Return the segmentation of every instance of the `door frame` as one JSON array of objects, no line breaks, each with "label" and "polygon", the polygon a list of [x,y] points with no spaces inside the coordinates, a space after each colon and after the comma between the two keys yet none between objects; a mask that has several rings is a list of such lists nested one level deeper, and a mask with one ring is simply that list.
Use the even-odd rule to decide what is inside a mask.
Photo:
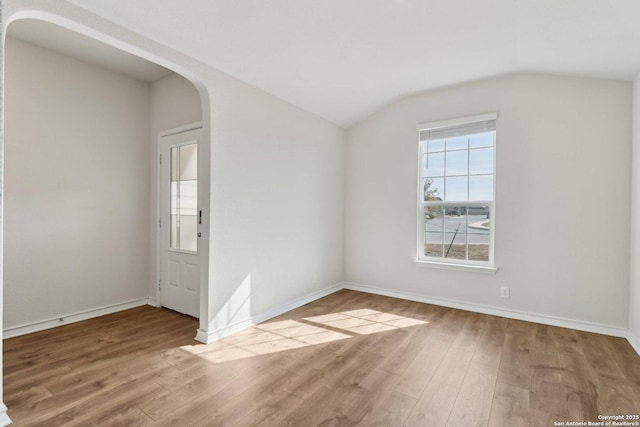
[{"label": "door frame", "polygon": [[[154,287],[156,306],[162,307],[160,285],[162,262],[162,230],[160,226],[160,221],[162,205],[162,188],[161,184],[162,174],[162,169],[160,165],[161,145],[163,138],[195,130],[201,129],[204,137],[205,128],[203,122],[197,122],[160,132],[159,131],[156,143],[155,161],[157,166],[156,183],[157,187],[156,196],[155,224],[156,236],[156,266]],[[198,240],[198,267],[200,279],[199,300],[200,309],[199,313],[200,325],[198,332],[200,336],[203,322],[207,318],[208,296],[208,263],[209,233],[202,229],[202,236]],[[210,163],[206,161],[207,157],[202,155],[200,149],[202,142],[201,138],[198,142],[198,201],[197,210],[202,212],[203,219],[208,216],[208,205],[209,199],[208,186],[201,185],[201,181],[209,176]]]}]

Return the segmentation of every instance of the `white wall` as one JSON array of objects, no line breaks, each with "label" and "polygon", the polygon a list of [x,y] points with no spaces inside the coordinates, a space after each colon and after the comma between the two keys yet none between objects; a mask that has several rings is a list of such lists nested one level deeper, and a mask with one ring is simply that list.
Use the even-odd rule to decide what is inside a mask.
[{"label": "white wall", "polygon": [[[621,82],[537,76],[507,77],[420,94],[400,101],[349,130],[345,166],[340,129],[195,60],[65,2],[3,0],[2,30],[15,16],[43,16],[166,65],[194,79],[204,97],[203,119],[211,144],[211,257],[208,329],[212,330],[263,312],[339,281],[342,277],[343,199],[346,203],[345,277],[353,282],[501,308],[527,311],[623,327],[627,326],[629,278],[630,85]],[[415,255],[416,123],[494,110],[502,113],[498,125],[497,264],[503,269],[495,276],[415,268],[411,262]],[[145,237],[134,242],[144,248],[144,266],[142,295],[148,293],[149,273],[151,188],[133,202],[144,203],[142,219],[134,219]],[[142,182],[150,177],[148,144],[138,169]],[[31,211],[37,226],[19,230],[30,235],[39,227],[50,232],[39,212]],[[4,231],[5,242],[25,237],[6,223]],[[497,299],[499,285],[512,287],[512,298],[508,301]],[[93,241],[104,229],[89,224],[87,236]],[[51,219],[52,204],[60,198],[51,196],[45,211]],[[57,130],[57,120],[47,120],[48,131]],[[54,151],[52,165],[67,160]],[[97,127],[87,126],[79,130],[91,136]],[[75,264],[72,270],[85,271],[85,265]],[[346,198],[343,189],[343,173],[346,168]],[[69,272],[58,267],[52,270],[58,275]],[[6,302],[5,308],[25,306]],[[41,78],[52,80],[49,69]],[[121,141],[110,139],[109,144],[120,146]],[[58,284],[55,274],[45,278]],[[112,87],[103,94],[108,101]],[[83,216],[77,222],[80,227],[87,218]],[[53,293],[56,304],[62,295]],[[593,194],[603,195],[594,203]]]},{"label": "white wall", "polygon": [[[631,84],[624,82],[550,76],[521,75],[502,77],[419,94],[400,100],[348,130],[346,154],[346,212],[345,275],[347,281],[427,297],[434,297],[501,309],[551,316],[625,329],[628,323],[630,147]],[[493,111],[500,113],[497,124],[496,229],[495,260],[500,270],[495,276],[476,273],[419,268],[412,263],[416,255],[416,231],[417,123],[458,117]],[[511,300],[499,299],[499,286],[511,287]]]},{"label": "white wall", "polygon": [[[206,328],[211,332],[241,323],[340,282],[343,274],[343,132],[340,128],[222,73],[214,72],[208,86],[211,95],[212,117],[211,181],[212,185],[211,218],[210,292],[209,299],[211,316]],[[202,120],[199,95],[193,85],[175,74],[155,83],[151,86],[151,156],[156,159],[157,132]],[[156,216],[156,162],[151,165],[152,189],[152,219]],[[152,252],[155,247],[155,227],[152,231]],[[155,283],[152,279],[149,292],[154,295]],[[152,275],[156,268],[154,259],[151,265]]]},{"label": "white wall", "polygon": [[[3,31],[7,23],[18,17],[42,17],[117,46],[174,70],[193,82],[201,94],[205,135],[201,154],[211,161],[211,177],[201,186],[210,196],[204,211],[202,231],[210,261],[207,272],[208,288],[203,292],[206,315],[200,322],[201,332],[206,333],[277,310],[287,304],[340,282],[343,270],[343,247],[344,175],[343,154],[344,130],[191,58],[67,3],[34,0],[27,5],[18,0],[4,0]],[[145,219],[152,217],[148,207],[151,203],[149,190],[143,200],[146,206]],[[149,291],[148,276],[150,268],[147,261],[144,284],[145,294]],[[149,224],[145,223],[145,243],[149,243]],[[148,183],[150,169],[146,166],[145,175]],[[250,290],[249,298],[243,298],[246,290]]]},{"label": "white wall", "polygon": [[267,312],[289,302],[340,282],[343,274],[343,130],[338,127],[226,75],[220,73],[207,82],[212,104],[211,239],[210,330],[215,330]]},{"label": "white wall", "polygon": [[147,297],[149,268],[149,85],[75,60],[14,39],[8,39],[6,49],[4,249],[4,327],[8,328],[110,305]]},{"label": "white wall", "polygon": [[157,298],[157,253],[156,249],[157,241],[157,229],[158,213],[157,209],[158,181],[158,133],[197,122],[202,121],[202,112],[200,96],[194,86],[187,80],[175,73],[151,83],[150,98],[150,124],[149,139],[150,173],[149,177],[150,183],[149,228],[150,238],[149,297]]},{"label": "white wall", "polygon": [[631,239],[630,278],[629,311],[629,326],[630,334],[629,339],[640,354],[640,75],[635,78],[633,85],[633,129],[632,152],[632,177],[631,208]]}]

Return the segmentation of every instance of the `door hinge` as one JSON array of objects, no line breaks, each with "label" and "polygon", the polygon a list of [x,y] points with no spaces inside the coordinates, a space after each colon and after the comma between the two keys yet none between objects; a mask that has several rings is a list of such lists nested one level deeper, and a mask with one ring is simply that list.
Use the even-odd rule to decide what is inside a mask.
[{"label": "door hinge", "polygon": [[159,157],[159,162],[161,166],[162,164],[162,154],[160,154]]},{"label": "door hinge", "polygon": [[158,222],[160,229],[162,225],[162,220],[161,222],[162,217],[159,217],[159,222]]},{"label": "door hinge", "polygon": [[161,280],[158,280],[158,291],[162,290],[161,289]]}]

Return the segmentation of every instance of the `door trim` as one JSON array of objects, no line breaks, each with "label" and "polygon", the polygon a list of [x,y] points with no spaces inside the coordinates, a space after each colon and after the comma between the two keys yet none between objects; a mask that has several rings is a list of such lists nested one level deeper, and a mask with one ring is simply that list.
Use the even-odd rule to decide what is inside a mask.
[{"label": "door trim", "polygon": [[[157,137],[156,146],[156,156],[155,161],[157,166],[156,181],[157,188],[156,195],[155,223],[156,237],[156,267],[154,285],[154,298],[156,307],[162,307],[161,295],[159,291],[160,285],[162,262],[162,231],[159,225],[162,206],[162,195],[161,178],[162,170],[160,166],[161,144],[162,138],[200,129],[204,132],[203,122],[200,121],[159,132]],[[209,236],[208,230],[203,227],[199,254],[199,265],[200,285],[199,294],[200,304],[199,317],[201,326],[203,318],[207,320],[208,294],[208,270],[209,258],[208,256]],[[208,185],[200,185],[200,179],[208,179],[210,165],[207,158],[201,156],[199,149],[198,162],[198,210],[202,212],[203,217],[208,216],[209,212],[208,207],[209,200]],[[199,327],[198,331],[203,328]]]}]

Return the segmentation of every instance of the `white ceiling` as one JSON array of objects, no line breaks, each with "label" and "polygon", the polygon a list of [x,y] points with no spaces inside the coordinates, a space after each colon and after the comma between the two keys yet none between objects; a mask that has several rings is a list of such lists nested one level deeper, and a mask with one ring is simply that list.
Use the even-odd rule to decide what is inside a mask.
[{"label": "white ceiling", "polygon": [[414,92],[510,72],[527,71],[631,80],[640,70],[640,0],[208,0],[191,0],[187,2],[172,0],[68,0],[77,5],[180,51],[341,126],[349,126],[396,99]]},{"label": "white ceiling", "polygon": [[112,71],[126,75],[142,81],[153,82],[172,73],[170,70],[123,51],[77,33],[43,21],[28,19],[14,21],[8,28],[8,35],[15,38],[58,52]]}]

